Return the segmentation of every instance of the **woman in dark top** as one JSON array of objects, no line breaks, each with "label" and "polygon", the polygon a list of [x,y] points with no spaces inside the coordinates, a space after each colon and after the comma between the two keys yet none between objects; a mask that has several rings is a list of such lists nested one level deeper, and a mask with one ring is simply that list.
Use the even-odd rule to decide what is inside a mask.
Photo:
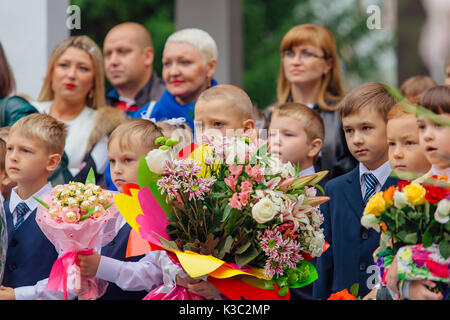
[{"label": "woman in dark top", "polygon": [[337,106],[339,102],[345,95],[341,85],[340,72],[334,37],[327,28],[310,24],[303,24],[291,28],[282,39],[280,47],[281,61],[277,89],[277,103],[279,104],[291,101],[304,104],[317,111],[321,116],[325,125],[325,137],[321,153],[315,166],[316,170],[328,170],[327,180],[343,174],[351,170],[357,163],[348,150]]}]

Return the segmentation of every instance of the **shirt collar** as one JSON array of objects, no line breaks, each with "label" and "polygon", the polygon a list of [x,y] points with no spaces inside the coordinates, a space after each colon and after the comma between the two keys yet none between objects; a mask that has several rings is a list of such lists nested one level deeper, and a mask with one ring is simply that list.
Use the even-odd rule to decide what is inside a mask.
[{"label": "shirt collar", "polygon": [[310,166],[310,167],[305,169],[305,170],[300,171],[299,175],[302,176],[312,174],[316,173],[315,172],[314,166]]},{"label": "shirt collar", "polygon": [[390,174],[392,170],[391,169],[389,161],[387,161],[382,165],[374,170],[369,170],[364,164],[360,162],[359,165],[360,182],[362,186],[363,178],[363,174],[366,173],[372,173],[377,179],[380,185],[383,186]]},{"label": "shirt collar", "polygon": [[31,211],[32,211],[37,208],[38,204],[38,202],[37,201],[33,199],[33,196],[39,199],[44,195],[51,192],[52,188],[52,186],[50,182],[49,182],[43,186],[40,190],[27,199],[21,199],[17,192],[16,193],[17,187],[16,187],[12,189],[10,198],[9,207],[11,213],[15,210],[16,206],[21,202],[25,202]]},{"label": "shirt collar", "polygon": [[435,175],[447,175],[445,176],[450,177],[450,168],[443,169],[439,169],[432,165],[431,170],[432,174]]}]

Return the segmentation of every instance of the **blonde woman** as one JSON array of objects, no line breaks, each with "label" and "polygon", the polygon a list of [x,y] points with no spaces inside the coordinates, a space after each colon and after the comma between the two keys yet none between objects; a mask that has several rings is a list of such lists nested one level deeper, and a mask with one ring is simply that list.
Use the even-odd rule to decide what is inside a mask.
[{"label": "blonde woman", "polygon": [[102,53],[93,40],[86,36],[73,36],[63,41],[56,47],[51,55],[46,76],[37,102],[33,103],[41,113],[46,113],[66,123],[68,128],[65,150],[69,160],[68,168],[76,181],[84,181],[90,168],[94,169],[98,180],[104,173],[108,163],[107,152],[107,137],[112,130],[126,118],[123,112],[111,107],[105,106],[104,71]]},{"label": "blonde woman", "polygon": [[327,179],[341,175],[354,167],[356,162],[349,152],[346,144],[341,121],[336,107],[345,94],[341,85],[339,64],[336,50],[335,39],[329,30],[324,27],[308,24],[293,26],[282,39],[280,47],[281,59],[280,70],[277,87],[277,104],[282,104],[288,102],[294,102],[303,104],[317,111],[323,119],[325,126],[325,138],[319,161],[320,170],[330,170]]}]

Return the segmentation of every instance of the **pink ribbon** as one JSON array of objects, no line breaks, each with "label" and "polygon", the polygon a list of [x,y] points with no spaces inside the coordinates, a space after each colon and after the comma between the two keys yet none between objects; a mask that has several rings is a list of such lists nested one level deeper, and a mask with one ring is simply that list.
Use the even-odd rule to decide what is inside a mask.
[{"label": "pink ribbon", "polygon": [[63,291],[65,300],[68,300],[67,293],[67,286],[68,268],[74,264],[77,264],[77,257],[78,253],[85,255],[93,255],[93,249],[89,250],[76,252],[72,251],[67,252],[57,259],[54,263],[51,270],[46,289],[48,290]]}]

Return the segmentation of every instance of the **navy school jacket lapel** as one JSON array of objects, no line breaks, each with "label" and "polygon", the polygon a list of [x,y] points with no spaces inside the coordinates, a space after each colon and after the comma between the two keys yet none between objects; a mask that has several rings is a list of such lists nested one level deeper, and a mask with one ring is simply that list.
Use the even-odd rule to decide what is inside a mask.
[{"label": "navy school jacket lapel", "polygon": [[350,173],[346,180],[346,184],[343,190],[347,202],[350,206],[351,210],[358,220],[362,217],[363,209],[364,211],[364,206],[362,197],[361,192],[361,188],[359,176],[359,168],[357,165]]}]

